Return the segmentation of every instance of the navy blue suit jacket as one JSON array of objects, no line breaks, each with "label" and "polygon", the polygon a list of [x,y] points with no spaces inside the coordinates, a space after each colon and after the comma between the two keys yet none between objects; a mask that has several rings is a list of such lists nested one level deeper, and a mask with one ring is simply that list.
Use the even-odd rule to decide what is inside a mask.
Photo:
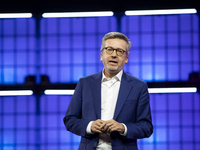
[{"label": "navy blue suit jacket", "polygon": [[[130,75],[124,72],[123,73],[121,83],[113,119],[120,123],[124,123],[127,127],[127,135],[125,136],[120,135],[118,132],[111,132],[111,142],[113,150],[137,150],[137,139],[142,138],[148,137],[152,134],[153,130],[149,100],[149,95],[147,85],[145,82]],[[70,104],[63,120],[67,130],[75,134],[82,136],[81,141],[79,146],[79,150],[91,150],[96,148],[98,141],[98,134],[93,134],[87,135],[86,130],[87,126],[90,121],[94,121],[101,118],[101,88],[102,72],[101,72],[80,79],[76,87],[75,92],[71,100]]]}]

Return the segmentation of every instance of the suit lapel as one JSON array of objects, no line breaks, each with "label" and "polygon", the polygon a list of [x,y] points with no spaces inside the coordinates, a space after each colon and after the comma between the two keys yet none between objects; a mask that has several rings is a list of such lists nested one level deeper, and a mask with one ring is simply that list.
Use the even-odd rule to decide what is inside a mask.
[{"label": "suit lapel", "polygon": [[128,78],[126,73],[124,71],[123,73],[121,83],[118,96],[117,103],[115,109],[115,111],[113,119],[116,120],[126,100],[128,95],[131,90],[132,86],[132,84],[130,84],[131,79],[130,81],[129,78]]},{"label": "suit lapel", "polygon": [[102,72],[98,73],[97,75],[95,75],[93,79],[94,79],[94,80],[90,82],[90,86],[92,94],[93,103],[95,108],[96,114],[98,119],[101,119],[101,84],[102,76]]}]

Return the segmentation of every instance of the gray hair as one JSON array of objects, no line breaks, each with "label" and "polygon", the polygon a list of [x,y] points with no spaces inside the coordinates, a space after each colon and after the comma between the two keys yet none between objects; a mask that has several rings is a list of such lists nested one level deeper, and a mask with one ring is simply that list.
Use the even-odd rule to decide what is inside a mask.
[{"label": "gray hair", "polygon": [[115,39],[116,38],[124,40],[127,44],[127,49],[126,47],[127,55],[131,52],[129,52],[131,47],[131,43],[127,37],[127,36],[119,32],[110,32],[108,33],[103,37],[101,45],[101,51],[104,49],[105,45],[105,41],[109,39]]}]

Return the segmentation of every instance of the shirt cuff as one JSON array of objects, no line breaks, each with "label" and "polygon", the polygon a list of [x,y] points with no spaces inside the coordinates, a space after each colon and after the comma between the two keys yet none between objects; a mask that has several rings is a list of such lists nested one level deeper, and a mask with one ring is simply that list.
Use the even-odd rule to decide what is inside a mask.
[{"label": "shirt cuff", "polygon": [[124,123],[120,123],[124,126],[125,129],[123,134],[121,134],[119,135],[126,136],[127,134],[127,128],[125,124]]},{"label": "shirt cuff", "polygon": [[89,134],[93,134],[91,130],[91,126],[93,122],[94,121],[90,121],[86,129],[86,133]]}]

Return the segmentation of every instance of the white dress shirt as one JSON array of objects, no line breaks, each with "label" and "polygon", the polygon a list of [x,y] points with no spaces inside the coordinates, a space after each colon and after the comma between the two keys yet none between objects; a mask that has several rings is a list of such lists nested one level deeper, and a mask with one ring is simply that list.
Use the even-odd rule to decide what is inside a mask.
[{"label": "white dress shirt", "polygon": [[[111,78],[107,78],[104,74],[104,69],[102,72],[101,92],[101,120],[105,120],[105,121],[113,119],[114,114],[117,100],[120,86],[121,82],[121,78],[123,73],[123,70],[122,70],[115,76]],[[99,137],[99,141],[97,146],[97,150],[112,150],[110,138],[110,135],[108,134],[100,134]],[[86,131],[88,134],[92,134],[91,129],[91,125],[93,121],[91,121],[88,125]],[[126,136],[127,132],[127,127],[122,123],[124,125],[125,129],[125,133],[120,135]]]}]

